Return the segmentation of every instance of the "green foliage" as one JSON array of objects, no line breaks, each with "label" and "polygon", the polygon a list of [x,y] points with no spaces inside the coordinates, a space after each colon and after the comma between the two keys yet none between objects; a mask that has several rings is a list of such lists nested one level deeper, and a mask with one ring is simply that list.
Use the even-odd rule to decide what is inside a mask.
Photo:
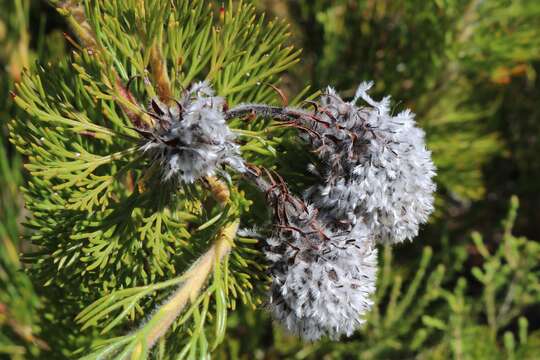
[{"label": "green foliage", "polygon": [[44,347],[44,343],[35,336],[37,329],[36,324],[38,320],[37,311],[39,303],[30,280],[27,275],[19,271],[20,264],[17,247],[19,228],[17,221],[20,215],[18,205],[20,201],[16,186],[21,183],[20,171],[20,157],[14,157],[12,163],[8,157],[1,136],[0,139],[0,186],[3,190],[0,197],[0,246],[2,250],[0,254],[0,356],[5,355],[15,359],[22,359],[29,354],[35,355],[39,353],[39,346]]},{"label": "green foliage", "polygon": [[[444,332],[444,338],[433,350],[434,354],[442,355],[451,351],[456,358],[463,358],[467,353],[473,358],[485,357],[488,353],[494,358],[533,358],[539,349],[538,332],[527,334],[527,320],[519,315],[527,308],[538,303],[540,296],[539,274],[540,246],[537,242],[512,235],[512,229],[516,219],[518,204],[517,198],[513,197],[507,217],[503,222],[500,242],[495,249],[489,250],[482,236],[476,232],[471,236],[481,264],[473,267],[467,277],[474,277],[468,281],[463,277],[459,278],[453,291],[443,291],[442,296],[450,310],[450,314],[442,318],[426,317],[423,322]],[[473,296],[478,296],[481,301],[474,301]],[[510,327],[519,330],[511,332]],[[472,287],[467,292],[467,286]]]},{"label": "green foliage", "polygon": [[539,58],[540,43],[536,25],[540,19],[540,4],[535,0],[512,1],[503,0],[481,1],[472,0],[426,1],[317,0],[313,1],[283,1],[289,8],[289,20],[297,25],[296,33],[305,47],[305,62],[313,65],[297,70],[297,77],[311,79],[315,87],[331,84],[339,89],[350,89],[350,95],[361,80],[375,80],[375,91],[383,95],[391,94],[406,107],[413,109],[426,133],[438,170],[438,180],[445,194],[462,199],[480,199],[484,193],[482,167],[495,155],[499,154],[503,145],[494,130],[493,115],[500,109],[504,85],[510,81],[512,76],[523,74],[534,75],[528,63]]},{"label": "green foliage", "polygon": [[20,271],[19,246],[19,237],[22,201],[18,189],[22,182],[21,166],[22,160],[6,142],[4,123],[17,112],[8,93],[14,81],[18,80],[23,66],[27,66],[33,54],[29,48],[29,37],[28,29],[30,2],[21,0],[0,3],[0,196],[0,358],[22,359],[37,355],[42,350],[47,348],[47,344],[36,336],[39,331],[39,318],[37,313],[40,303],[30,280],[26,274]]},{"label": "green foliage", "polygon": [[[534,98],[540,88],[533,78],[540,47],[537,26],[540,8],[536,1],[419,1],[324,0],[288,2],[288,12],[279,12],[280,1],[269,2],[271,9],[292,22],[295,36],[305,49],[300,65],[282,83],[279,75],[298,61],[299,52],[287,46],[289,30],[282,22],[255,15],[252,5],[230,1],[220,10],[221,2],[152,0],[102,1],[52,1],[72,30],[72,54],[66,57],[60,31],[48,29],[48,24],[61,22],[50,13],[39,21],[29,20],[46,9],[42,3],[19,0],[0,3],[0,116],[2,125],[10,119],[11,140],[21,156],[0,137],[0,358],[95,358],[101,357],[204,358],[212,350],[215,358],[304,358],[535,359],[540,352],[540,332],[532,314],[540,302],[538,242],[512,234],[518,203],[514,197],[502,230],[493,230],[492,218],[471,224],[453,216],[446,206],[438,209],[448,214],[418,240],[432,245],[382,249],[376,305],[365,327],[352,338],[337,342],[302,343],[272,324],[261,303],[266,283],[260,239],[238,237],[229,242],[222,230],[257,225],[268,215],[260,194],[235,176],[222,188],[212,182],[177,188],[162,184],[152,163],[138,151],[138,134],[132,129],[134,118],[145,119],[142,111],[152,97],[178,97],[191,82],[207,79],[231,106],[239,102],[278,102],[278,97],[268,84],[301,89],[309,82],[318,88],[331,84],[351,95],[359,80],[374,79],[379,94],[390,95],[415,111],[426,132],[438,166],[442,196],[479,200],[485,193],[481,170],[494,155],[505,157],[528,176],[517,181],[522,194],[537,196],[536,172],[527,173],[537,163],[537,107]],[[298,151],[295,133],[269,127],[267,120],[233,121],[230,125],[240,137],[243,156],[252,163],[278,169],[295,191],[314,180],[304,173],[307,156]],[[189,294],[190,300],[177,317],[167,306],[179,295]],[[172,320],[167,336],[159,338],[149,354],[148,338]],[[189,286],[203,273],[209,275],[204,287]],[[30,277],[24,272],[17,252],[22,248]],[[13,107],[9,90],[15,90],[19,111]],[[24,158],[28,178],[25,182],[20,171]],[[532,222],[532,216],[517,218],[518,223]],[[464,239],[469,227],[481,229]],[[20,222],[24,219],[26,230],[20,238]],[[525,86],[511,81],[523,75]],[[299,102],[306,94],[303,90],[291,103]],[[212,263],[203,262],[210,254],[216,255]]]},{"label": "green foliage", "polygon": [[[286,27],[279,20],[267,23],[255,16],[251,5],[231,2],[218,13],[204,1],[172,3],[168,1],[133,1],[118,2],[85,1],[83,9],[73,2],[61,3],[59,11],[64,14],[82,43],[82,48],[67,59],[38,66],[32,73],[26,72],[17,87],[15,101],[26,114],[10,124],[12,140],[18,151],[28,158],[27,168],[31,175],[23,190],[26,207],[32,215],[25,224],[31,231],[28,238],[39,250],[24,257],[30,263],[33,278],[49,300],[62,293],[63,301],[50,304],[48,319],[72,319],[86,306],[97,301],[77,318],[85,326],[99,326],[103,340],[96,340],[98,349],[104,340],[110,351],[145,356],[150,344],[144,341],[153,333],[144,329],[123,337],[111,339],[115,335],[124,334],[167,298],[172,284],[189,283],[190,265],[219,239],[219,232],[240,218],[247,225],[254,223],[250,210],[251,203],[233,182],[229,184],[230,200],[223,205],[203,182],[178,189],[172,184],[163,184],[155,167],[139,149],[140,139],[132,128],[133,115],[145,119],[141,106],[130,100],[132,96],[142,105],[155,96],[176,97],[193,81],[208,80],[230,105],[241,101],[270,102],[275,96],[271,87],[261,84],[276,83],[278,74],[296,62],[298,52],[284,45],[287,37]],[[190,358],[202,356],[222,340],[228,308],[234,308],[237,302],[256,305],[265,283],[260,252],[255,249],[256,239],[241,239],[220,266],[220,257],[214,259],[212,283],[202,292],[194,294],[189,310],[175,324],[176,334],[171,341],[160,343],[159,349],[185,349],[181,353]],[[271,141],[266,141],[261,122],[246,123],[239,120],[231,124],[245,139],[242,151],[257,164],[256,154],[266,154],[265,161],[271,163],[277,157]],[[72,339],[79,329],[69,320],[62,339],[50,339],[53,351],[66,355],[78,345],[85,354],[93,335],[91,328],[84,338]],[[217,331],[210,343],[204,332],[205,324]],[[179,334],[192,331],[191,339]],[[149,320],[148,327],[155,328],[155,320]],[[131,78],[133,87],[126,88]],[[135,337],[128,347],[122,347]]]}]

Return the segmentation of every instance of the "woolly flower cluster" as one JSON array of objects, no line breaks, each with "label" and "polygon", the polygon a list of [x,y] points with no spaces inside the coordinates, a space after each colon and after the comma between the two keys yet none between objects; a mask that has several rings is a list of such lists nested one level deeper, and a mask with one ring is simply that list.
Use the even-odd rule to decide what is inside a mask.
[{"label": "woolly flower cluster", "polygon": [[[347,221],[352,225],[363,222],[375,240],[382,243],[395,243],[414,238],[418,233],[420,224],[425,223],[433,210],[433,196],[435,185],[432,179],[435,174],[435,168],[431,159],[431,153],[426,149],[423,131],[415,126],[414,115],[408,110],[392,116],[389,109],[390,98],[386,97],[380,102],[373,100],[367,93],[373,84],[369,82],[359,86],[354,99],[350,102],[344,102],[331,87],[322,95],[316,114],[323,122],[308,122],[304,124],[322,136],[311,139],[316,152],[322,161],[324,167],[321,172],[323,183],[308,190],[308,197],[318,208],[339,221]],[[356,102],[361,99],[367,106],[355,106]]]},{"label": "woolly flower cluster", "polygon": [[206,82],[195,83],[174,105],[169,106],[157,100],[152,100],[149,114],[155,119],[155,126],[151,131],[144,134],[147,139],[141,150],[150,153],[160,162],[163,174],[164,180],[175,179],[185,183],[191,183],[200,178],[218,173],[226,174],[222,171],[222,166],[227,165],[240,172],[245,172],[244,162],[240,155],[239,146],[234,142],[235,137],[227,125],[224,117],[223,108],[225,103],[223,98],[214,96],[213,91]]},{"label": "woolly flower cluster", "polygon": [[[433,201],[435,168],[425,144],[424,132],[416,127],[412,112],[405,111],[394,116],[389,111],[390,98],[377,102],[366,93],[373,83],[361,83],[352,102],[343,101],[331,87],[323,93],[313,112],[300,109],[282,108],[258,104],[242,104],[231,110],[225,109],[224,99],[214,96],[212,89],[205,82],[195,84],[171,107],[153,99],[149,113],[155,120],[156,125],[151,131],[140,131],[148,139],[142,147],[160,161],[165,180],[173,178],[189,184],[202,177],[222,173],[225,164],[250,178],[265,195],[274,212],[274,230],[266,241],[265,254],[271,264],[269,270],[272,281],[268,305],[274,315],[289,331],[311,341],[326,336],[336,339],[343,335],[349,336],[365,321],[364,317],[373,305],[372,296],[375,290],[377,267],[376,243],[397,243],[416,236],[422,223],[426,222],[433,209]],[[271,185],[262,178],[260,169],[252,165],[246,166],[241,156],[233,134],[226,124],[227,119],[255,115],[267,117],[304,130],[321,162],[320,183],[307,189],[302,200],[292,195],[280,176],[277,183],[267,170]],[[363,106],[356,106],[358,100],[365,102]]]},{"label": "woolly flower cluster", "polygon": [[[261,112],[283,121],[296,121],[299,128],[304,130],[321,162],[321,183],[307,190],[301,203],[312,204],[303,208],[293,204],[284,207],[279,215],[279,207],[275,209],[277,228],[267,242],[266,256],[271,262],[270,272],[272,281],[269,303],[273,314],[288,330],[308,340],[314,340],[326,335],[334,339],[344,334],[348,336],[364,322],[363,317],[371,308],[377,273],[376,243],[395,243],[416,237],[420,224],[426,222],[433,209],[433,194],[436,189],[432,179],[435,174],[430,152],[426,149],[423,131],[416,127],[412,114],[409,110],[392,117],[389,106],[390,98],[377,102],[366,93],[373,84],[364,82],[359,87],[353,100],[345,103],[331,87],[323,94],[313,113],[301,110],[268,108]],[[275,196],[274,202],[292,197],[288,195]],[[366,102],[364,106],[355,105],[360,99]]]},{"label": "woolly flower cluster", "polygon": [[364,321],[363,317],[370,309],[373,303],[371,297],[375,289],[377,266],[377,252],[364,226],[360,223],[350,231],[343,232],[326,223],[310,205],[304,212],[289,208],[288,217],[289,226],[283,226],[266,241],[268,245],[265,254],[272,264],[270,272],[272,280],[269,303],[273,316],[291,332],[307,340],[316,340],[324,335],[336,340],[343,334],[350,336]]}]

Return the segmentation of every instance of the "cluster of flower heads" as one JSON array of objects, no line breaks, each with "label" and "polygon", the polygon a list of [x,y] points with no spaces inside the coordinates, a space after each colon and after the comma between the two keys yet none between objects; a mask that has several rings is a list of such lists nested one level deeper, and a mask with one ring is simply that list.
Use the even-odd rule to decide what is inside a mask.
[{"label": "cluster of flower heads", "polygon": [[[258,182],[260,189],[270,193],[269,199],[274,205],[275,229],[268,239],[265,254],[271,263],[270,274],[272,279],[269,306],[275,318],[290,331],[308,340],[314,340],[326,335],[334,339],[350,334],[363,323],[365,314],[370,310],[375,289],[377,265],[375,243],[396,243],[417,236],[420,224],[425,223],[433,209],[434,177],[435,171],[430,152],[426,149],[423,131],[416,127],[412,113],[405,111],[395,116],[390,115],[389,97],[379,102],[373,100],[367,93],[372,83],[363,83],[359,87],[353,100],[345,103],[330,87],[323,93],[313,112],[296,109],[283,109],[247,104],[232,110],[240,113],[251,109],[264,116],[271,116],[303,130],[321,161],[319,172],[321,182],[306,191],[302,200],[290,195],[284,183],[267,187]],[[357,106],[356,102],[362,98],[366,106]]]},{"label": "cluster of flower heads", "polygon": [[186,183],[191,183],[201,178],[214,175],[218,172],[225,174],[222,170],[223,165],[227,165],[240,172],[245,172],[244,162],[240,155],[239,147],[235,142],[235,135],[229,128],[224,117],[224,106],[225,102],[223,98],[214,96],[213,91],[206,82],[195,83],[173,106],[168,106],[158,100],[152,100],[149,114],[155,119],[155,125],[151,131],[144,132],[146,141],[142,148],[144,152],[149,152],[161,165],[164,180],[174,179]]},{"label": "cluster of flower heads", "polygon": [[[215,96],[207,83],[197,83],[174,106],[168,106],[156,100],[152,101],[150,115],[157,120],[154,130],[140,132],[147,138],[143,147],[161,162],[165,181],[172,178],[189,183],[203,177],[220,173],[224,164],[242,173],[266,193],[274,214],[272,234],[266,240],[265,254],[271,265],[269,270],[272,281],[268,303],[274,317],[290,331],[312,341],[326,335],[336,340],[342,335],[348,336],[364,322],[364,317],[373,304],[377,267],[376,243],[398,243],[417,235],[420,224],[425,223],[433,210],[434,177],[435,171],[430,152],[426,149],[423,130],[416,128],[412,112],[405,111],[394,116],[390,113],[388,97],[377,103],[367,93],[372,83],[361,83],[352,102],[343,101],[331,87],[325,91],[313,110],[274,107],[261,104],[243,104],[229,110],[224,108],[224,99]],[[267,171],[268,183],[263,177],[260,169],[246,165],[240,155],[234,135],[225,122],[233,118],[253,115],[268,117],[302,130],[320,159],[319,169],[320,183],[306,190],[302,199],[290,193],[284,180],[277,176],[278,181]],[[364,106],[355,105],[360,99],[365,102]]]}]

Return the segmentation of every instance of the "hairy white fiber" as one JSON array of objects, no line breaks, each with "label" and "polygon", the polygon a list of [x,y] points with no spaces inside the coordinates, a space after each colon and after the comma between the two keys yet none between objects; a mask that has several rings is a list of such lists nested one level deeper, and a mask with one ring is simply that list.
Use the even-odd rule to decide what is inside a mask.
[{"label": "hairy white fiber", "polygon": [[291,333],[299,335],[306,340],[316,340],[325,335],[337,340],[342,335],[350,336],[365,321],[364,316],[373,306],[372,295],[375,289],[377,266],[377,251],[364,226],[360,223],[350,231],[342,231],[324,222],[313,207],[309,207],[305,212],[292,212],[288,214],[290,228],[282,228],[274,233],[267,241],[268,246],[265,253],[271,264],[270,272],[272,280],[269,302],[270,309],[275,319],[282,323]]},{"label": "hairy white fiber", "polygon": [[[322,211],[340,221],[348,221],[352,226],[358,222],[363,222],[376,241],[383,243],[397,243],[407,239],[412,240],[418,233],[420,225],[426,222],[433,210],[434,192],[436,187],[433,181],[435,170],[430,153],[426,148],[424,132],[416,126],[413,115],[408,109],[394,116],[390,114],[390,98],[386,97],[379,102],[372,99],[367,93],[373,83],[361,83],[352,102],[344,102],[332,88],[328,88],[321,97],[317,114],[327,125],[315,122],[305,124],[321,135],[321,138],[313,138],[313,144],[323,164],[322,171],[324,182],[308,190],[307,194],[310,200]],[[358,100],[363,100],[366,105],[355,105]]]}]

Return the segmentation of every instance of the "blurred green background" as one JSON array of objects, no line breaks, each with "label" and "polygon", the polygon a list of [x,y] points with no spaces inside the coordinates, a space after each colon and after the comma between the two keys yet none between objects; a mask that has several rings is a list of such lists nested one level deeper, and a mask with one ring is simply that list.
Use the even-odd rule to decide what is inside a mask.
[{"label": "blurred green background", "polygon": [[[310,83],[315,90],[331,84],[346,96],[352,95],[359,81],[375,80],[374,96],[392,95],[396,111],[411,107],[425,131],[438,169],[437,213],[415,242],[381,250],[381,270],[375,308],[364,330],[342,342],[325,341],[304,344],[282,332],[263,311],[240,309],[230,318],[227,340],[214,357],[250,359],[310,358],[421,359],[535,359],[540,358],[540,282],[540,213],[537,209],[540,195],[540,84],[537,73],[540,69],[540,2],[536,0],[511,1],[495,0],[270,0],[254,2],[260,11],[287,20],[295,46],[303,49],[300,63],[283,77],[282,88],[292,95]],[[22,168],[23,161],[8,142],[6,123],[18,114],[9,93],[24,70],[68,56],[72,48],[62,35],[69,30],[63,18],[43,0],[1,0],[0,5],[0,254],[0,359],[61,358],[53,319],[40,319],[39,310],[48,303],[25,273],[21,254],[28,245],[19,241],[25,215],[24,202],[18,188],[26,175]]]}]

